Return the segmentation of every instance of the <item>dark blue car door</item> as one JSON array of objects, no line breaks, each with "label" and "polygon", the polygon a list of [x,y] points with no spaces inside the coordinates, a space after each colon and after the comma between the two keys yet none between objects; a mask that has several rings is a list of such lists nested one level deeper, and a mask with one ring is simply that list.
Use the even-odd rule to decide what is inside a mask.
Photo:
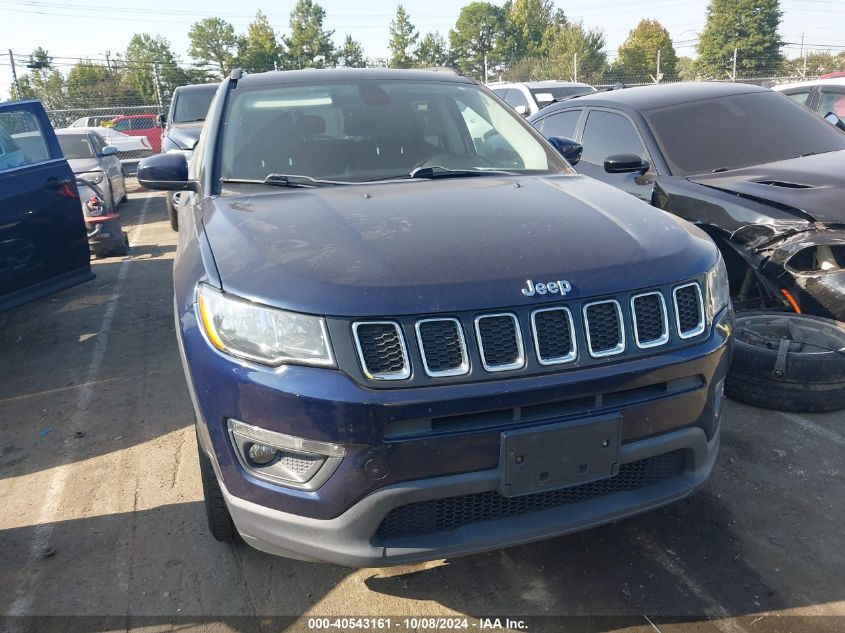
[{"label": "dark blue car door", "polygon": [[72,171],[63,156],[54,132],[40,101],[0,102],[0,310],[10,307],[91,278],[90,256],[80,202]]}]

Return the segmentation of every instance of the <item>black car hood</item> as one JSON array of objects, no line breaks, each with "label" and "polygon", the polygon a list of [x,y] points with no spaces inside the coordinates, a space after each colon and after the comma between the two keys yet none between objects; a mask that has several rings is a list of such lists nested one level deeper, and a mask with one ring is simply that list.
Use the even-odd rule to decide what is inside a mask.
[{"label": "black car hood", "polygon": [[798,217],[827,224],[845,224],[845,150],[781,161],[719,173],[691,176],[686,177],[692,182],[745,196],[760,201],[766,201],[798,210]]},{"label": "black car hood", "polygon": [[521,292],[528,278],[536,282],[567,280],[573,285],[570,297],[597,296],[685,279],[704,272],[716,257],[713,244],[694,226],[639,201],[624,192],[582,176],[507,178],[491,177],[412,181],[305,189],[277,189],[265,186],[235,186],[216,199],[207,200],[202,218],[224,290],[259,302],[299,311],[338,316],[391,315],[457,311],[543,303],[560,299],[560,295],[524,296]]},{"label": "black car hood", "polygon": [[169,138],[183,149],[193,149],[200,136],[204,122],[191,122],[193,123],[172,124],[168,127],[166,135]]}]

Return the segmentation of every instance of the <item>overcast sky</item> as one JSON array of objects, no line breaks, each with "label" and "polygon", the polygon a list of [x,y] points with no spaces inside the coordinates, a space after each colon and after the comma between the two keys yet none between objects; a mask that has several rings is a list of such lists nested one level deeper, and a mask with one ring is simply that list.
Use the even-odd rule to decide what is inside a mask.
[{"label": "overcast sky", "polygon": [[[275,30],[287,33],[289,16],[296,0],[277,0],[271,4],[253,0],[244,0],[234,3],[229,0],[146,0],[128,5],[102,0],[0,0],[0,99],[8,95],[12,76],[6,49],[25,55],[39,45],[48,50],[57,63],[71,65],[77,57],[99,59],[109,52],[123,51],[132,34],[144,32],[166,36],[183,61],[189,61],[187,30],[193,22],[208,16],[218,16],[231,22],[241,33],[259,8],[268,14]],[[573,0],[556,2],[571,20],[582,20],[586,26],[605,29],[609,58],[615,57],[616,50],[641,18],[656,18],[671,32],[679,55],[694,55],[694,42],[704,23],[707,2],[702,0]],[[388,27],[398,3],[394,0],[321,0],[327,14],[326,27],[335,30],[335,40],[340,42],[346,32],[363,43],[366,54],[371,57],[387,57]],[[784,16],[780,34],[789,42],[799,42],[803,31],[808,47],[836,46],[845,51],[845,2],[841,0],[781,0]],[[452,0],[404,0],[404,4],[419,32],[440,31],[445,37],[454,23],[464,2]],[[785,50],[789,57],[799,56],[796,45]]]}]

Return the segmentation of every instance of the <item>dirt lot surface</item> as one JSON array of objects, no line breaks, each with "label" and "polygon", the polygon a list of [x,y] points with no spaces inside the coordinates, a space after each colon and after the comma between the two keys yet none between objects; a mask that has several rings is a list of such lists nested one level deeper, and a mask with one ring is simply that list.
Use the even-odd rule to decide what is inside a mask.
[{"label": "dirt lot surface", "polygon": [[713,477],[701,494],[650,514],[569,537],[466,558],[379,570],[356,570],[273,558],[242,545],[233,549],[214,541],[206,528],[190,404],[178,357],[171,303],[171,270],[177,239],[167,224],[162,195],[135,191],[121,213],[133,247],[131,257],[95,260],[96,280],[0,315],[0,610],[2,631],[259,631],[308,630],[308,616],[387,616],[394,630],[416,630],[403,618],[439,615],[468,616],[468,631],[482,628],[482,617],[523,620],[528,630],[729,631],[830,631],[845,628],[845,467],[845,415],[804,416],[760,410],[728,402],[725,413],[722,451]]}]

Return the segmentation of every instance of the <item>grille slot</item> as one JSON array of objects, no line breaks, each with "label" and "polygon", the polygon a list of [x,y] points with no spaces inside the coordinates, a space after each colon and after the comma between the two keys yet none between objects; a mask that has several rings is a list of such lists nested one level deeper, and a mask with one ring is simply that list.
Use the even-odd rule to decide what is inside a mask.
[{"label": "grille slot", "polygon": [[410,374],[410,368],[407,351],[402,333],[398,323],[390,321],[372,321],[353,323],[353,331],[357,350],[363,371],[369,379],[378,380],[399,380],[408,378]]},{"label": "grille slot", "polygon": [[633,323],[635,342],[639,348],[647,348],[659,346],[665,344],[669,339],[668,321],[665,301],[661,292],[650,292],[637,295],[631,298],[631,308],[633,316]]},{"label": "grille slot", "polygon": [[483,368],[490,372],[502,371],[523,368],[525,361],[521,333],[518,321],[515,315],[508,313],[499,313],[479,316],[475,318],[475,326]]},{"label": "grille slot", "polygon": [[459,321],[453,318],[443,318],[439,319],[426,319],[418,321],[415,325],[421,355],[425,371],[431,377],[463,375],[469,371],[469,364],[462,327]]},{"label": "grille slot", "polygon": [[639,489],[681,474],[687,465],[683,449],[621,465],[617,475],[606,479],[562,489],[509,498],[502,497],[496,490],[419,502],[397,507],[387,514],[376,533],[376,537],[381,540],[438,533],[485,521],[497,520],[563,506],[619,492]]},{"label": "grille slot", "polygon": [[625,338],[621,307],[617,300],[605,300],[586,304],[583,308],[583,312],[589,352],[591,356],[598,358],[622,353],[625,348]]},{"label": "grille slot", "polygon": [[577,357],[577,347],[572,316],[569,309],[561,307],[535,310],[531,315],[531,322],[534,339],[535,350],[539,364],[548,365],[571,362]]},{"label": "grille slot", "polygon": [[676,323],[680,337],[685,339],[701,334],[705,328],[703,305],[700,286],[695,282],[677,287],[673,291],[673,295],[676,318]]}]

